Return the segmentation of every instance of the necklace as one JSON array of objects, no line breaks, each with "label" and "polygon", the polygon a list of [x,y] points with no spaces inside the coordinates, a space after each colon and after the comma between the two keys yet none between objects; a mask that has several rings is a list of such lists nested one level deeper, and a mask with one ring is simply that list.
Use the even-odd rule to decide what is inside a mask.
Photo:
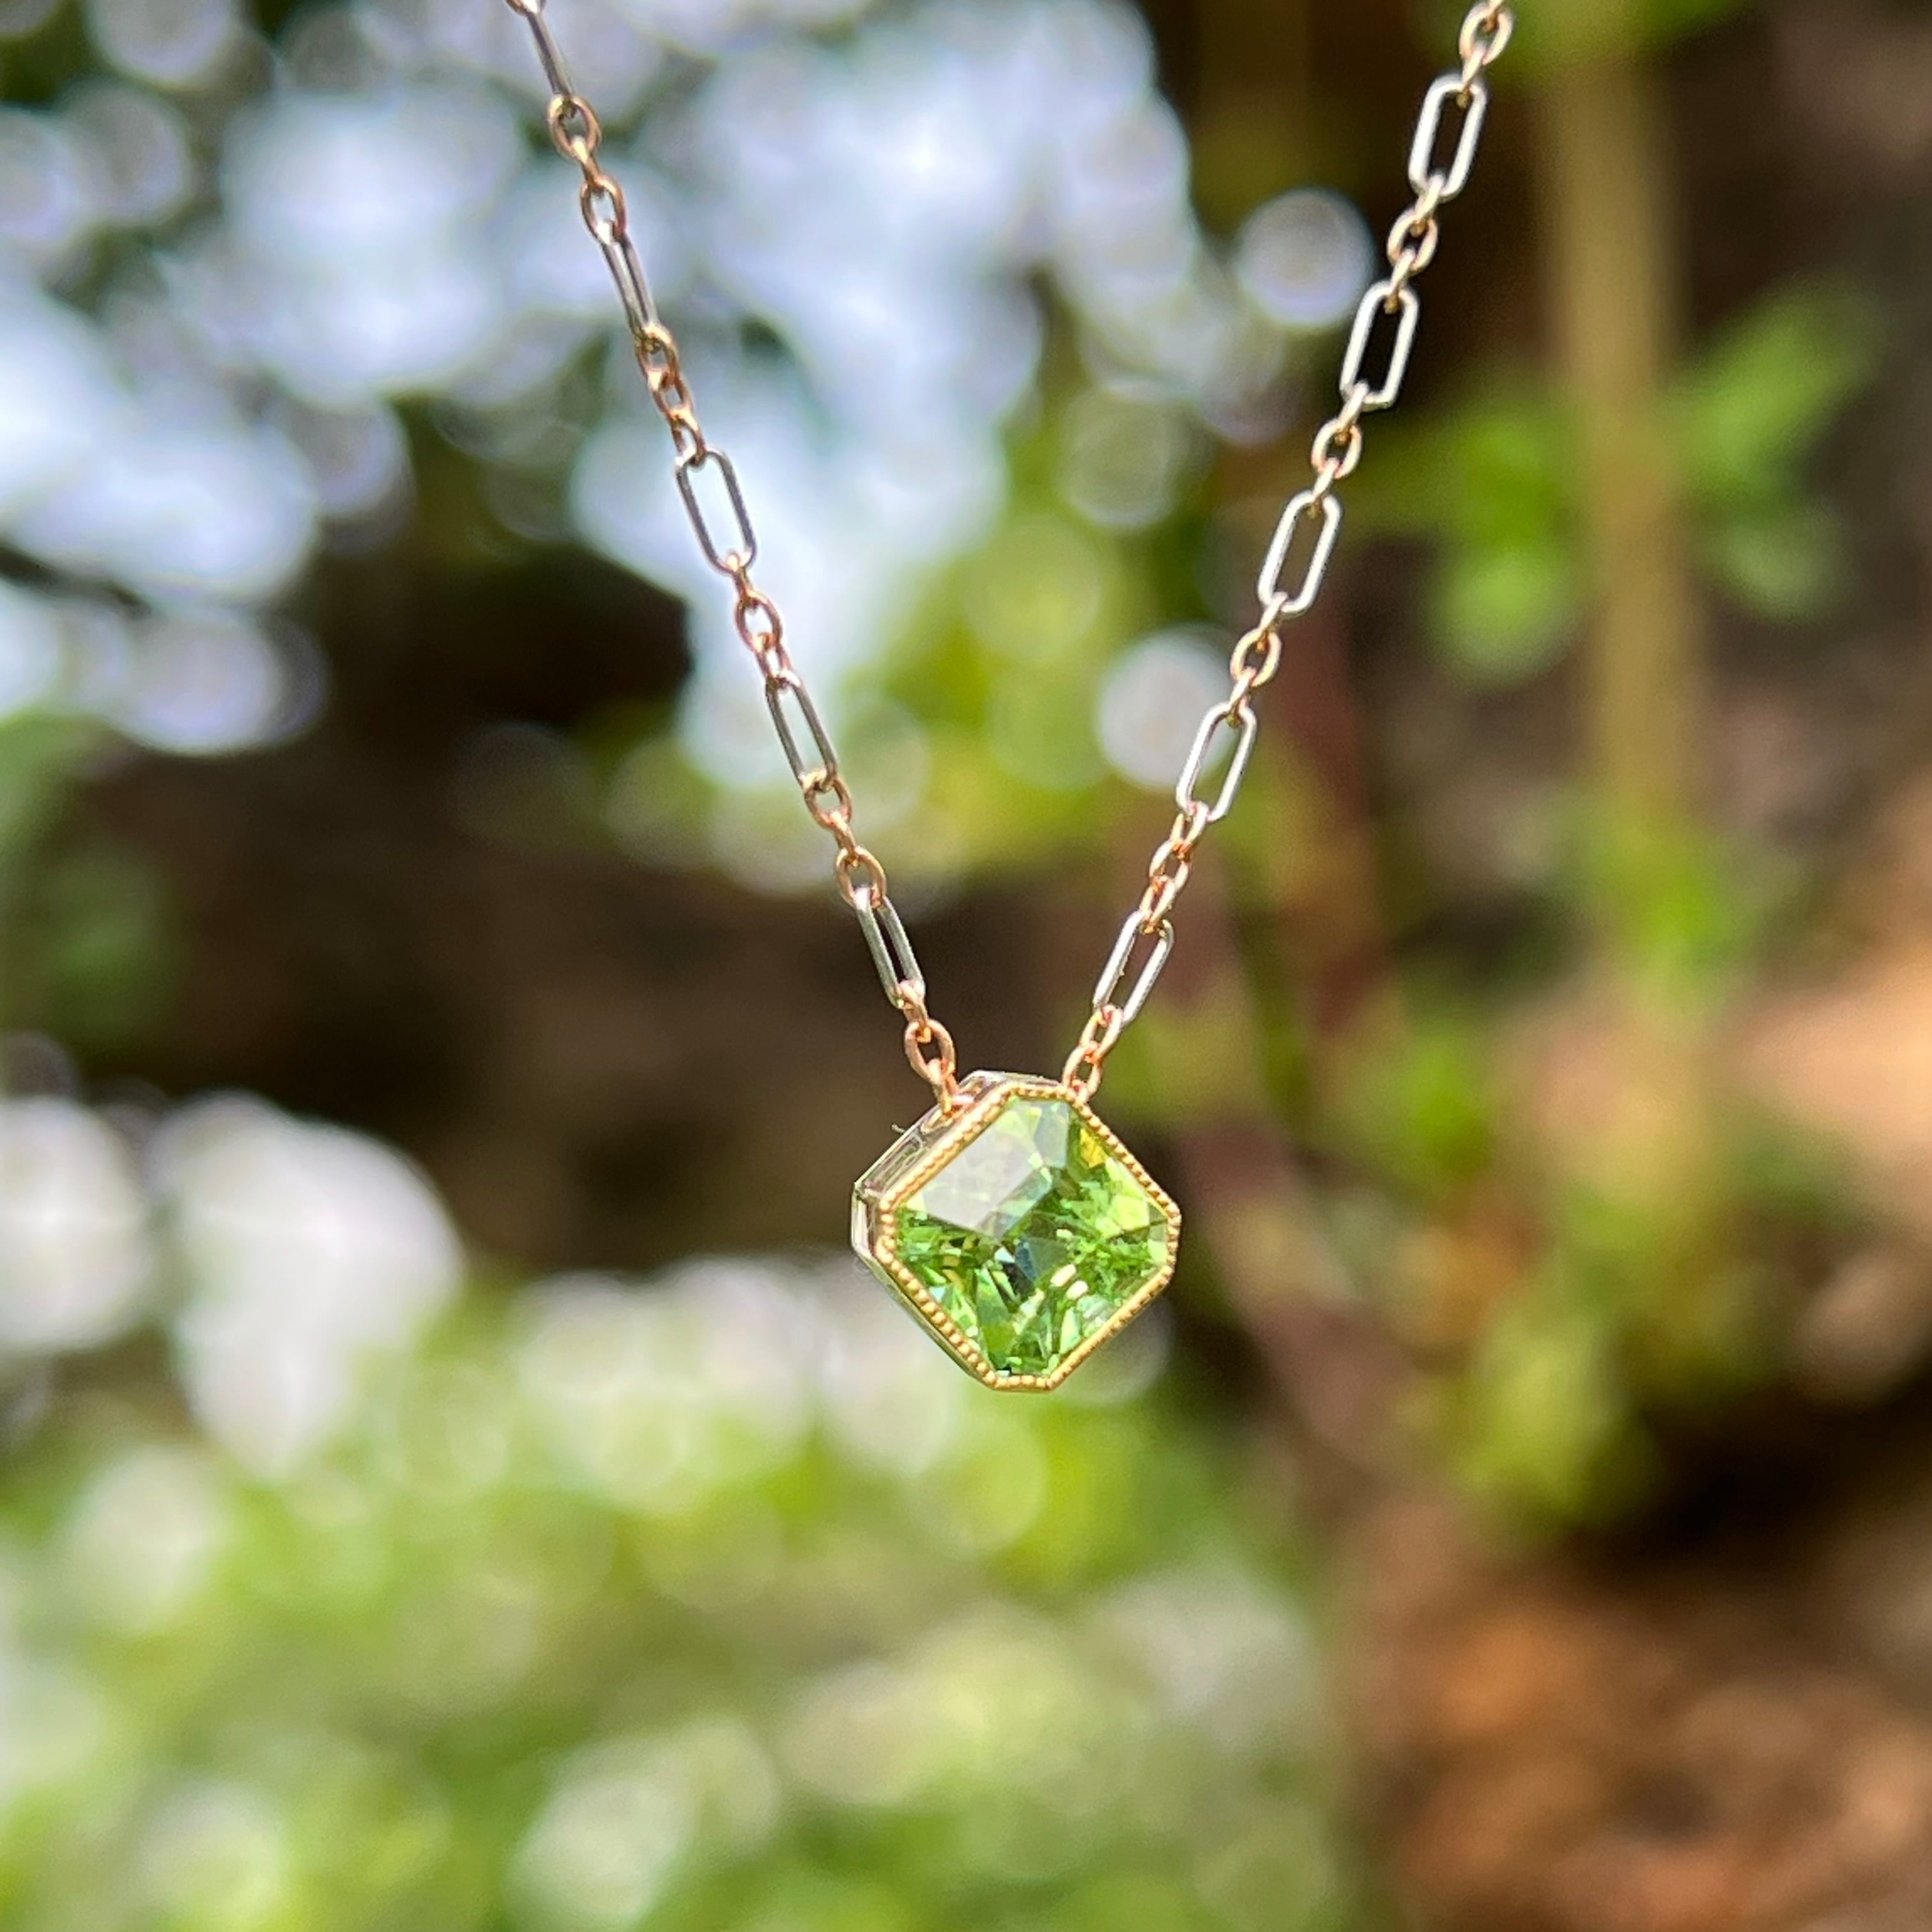
[{"label": "necklace", "polygon": [[[1312,482],[1284,506],[1257,581],[1261,616],[1232,649],[1228,694],[1203,716],[1174,789],[1177,814],[1096,981],[1088,1017],[1058,1080],[985,1072],[960,1078],[952,1036],[928,1008],[926,982],[879,860],[856,835],[854,800],[824,722],[787,648],[780,610],[753,580],[758,544],[733,460],[704,435],[676,341],[660,318],[628,229],[623,191],[600,163],[601,124],[572,83],[540,0],[506,0],[529,28],[550,94],[546,118],[554,145],[580,170],[580,212],[612,274],[650,396],[671,437],[676,485],[704,560],[733,586],[734,627],[759,670],[775,734],[811,818],[832,840],[835,883],[857,919],[886,997],[903,1020],[905,1054],[935,1102],[854,1186],[850,1237],[856,1253],[966,1370],[997,1389],[1051,1390],[1149,1304],[1172,1277],[1180,1228],[1178,1208],[1091,1108],[1110,1054],[1142,1010],[1173,949],[1174,910],[1204,835],[1231,810],[1252,755],[1258,724],[1252,700],[1279,672],[1286,625],[1315,604],[1341,530],[1340,484],[1361,460],[1364,417],[1398,400],[1420,316],[1416,282],[1438,252],[1440,210],[1467,186],[1488,108],[1486,70],[1505,49],[1514,25],[1508,0],[1477,0],[1460,27],[1458,64],[1426,90],[1408,159],[1413,200],[1387,238],[1388,272],[1362,296],[1342,360],[1340,410],[1315,435]],[[1378,334],[1387,336],[1378,380],[1365,374]],[[1448,122],[1454,128],[1448,159],[1438,161]]]}]

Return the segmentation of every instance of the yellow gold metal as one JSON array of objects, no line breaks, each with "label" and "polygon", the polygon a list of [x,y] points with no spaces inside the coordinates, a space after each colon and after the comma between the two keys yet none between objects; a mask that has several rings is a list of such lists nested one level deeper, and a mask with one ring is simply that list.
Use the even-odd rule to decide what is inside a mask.
[{"label": "yellow gold metal", "polygon": [[1084,1105],[1097,1089],[1103,1075],[1106,1060],[1125,1029],[1125,1015],[1110,1003],[1094,1009],[1063,1070],[1062,1081],[1068,1092]]},{"label": "yellow gold metal", "polygon": [[[969,1372],[988,1387],[1001,1390],[1042,1393],[1057,1388],[1090,1356],[1143,1311],[1172,1280],[1182,1219],[1179,1208],[1110,1128],[1091,1110],[1084,1096],[1066,1082],[982,1071],[959,1084],[960,1106],[949,1118],[936,1108],[862,1178],[854,1190],[853,1244],[860,1257]],[[1012,1100],[1026,1098],[1064,1102],[1145,1191],[1168,1225],[1165,1263],[1144,1286],[1048,1374],[1006,1374],[998,1371],[898,1258],[896,1231],[897,1210],[992,1123]],[[874,1178],[916,1136],[926,1142],[915,1161],[890,1174],[883,1186],[872,1186]]]}]

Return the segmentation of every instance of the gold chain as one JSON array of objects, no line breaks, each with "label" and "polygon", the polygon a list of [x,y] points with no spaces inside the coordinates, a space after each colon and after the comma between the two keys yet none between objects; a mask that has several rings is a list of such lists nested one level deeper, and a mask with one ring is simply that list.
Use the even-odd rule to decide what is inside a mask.
[{"label": "gold chain", "polygon": [[[956,1054],[950,1033],[927,1010],[925,979],[890,892],[885,867],[856,832],[854,800],[830,735],[786,644],[778,606],[754,581],[758,541],[731,458],[704,434],[676,340],[658,314],[630,232],[623,191],[601,164],[602,126],[590,104],[574,91],[540,0],[507,0],[530,29],[551,94],[546,116],[552,142],[583,176],[578,201],[584,224],[604,256],[623,307],[637,362],[673,445],[677,488],[705,560],[733,585],[734,628],[760,672],[773,726],[811,818],[834,842],[833,873],[839,892],[859,919],[887,997],[903,1018],[906,1056],[948,1112],[957,1104]],[[729,517],[730,534],[721,538],[712,519]]]},{"label": "gold chain", "polygon": [[[1316,433],[1310,453],[1313,478],[1283,509],[1258,583],[1261,618],[1234,646],[1229,660],[1230,693],[1204,714],[1175,790],[1177,817],[1149,863],[1146,888],[1122,927],[1094,990],[1090,1015],[1063,1072],[1063,1082],[1084,1102],[1099,1088],[1108,1057],[1145,1004],[1174,944],[1172,914],[1206,831],[1231,810],[1252,754],[1259,721],[1250,700],[1278,674],[1284,649],[1282,626],[1312,608],[1324,578],[1342,520],[1337,486],[1354,472],[1364,451],[1364,416],[1393,406],[1401,391],[1420,315],[1414,282],[1434,260],[1440,242],[1440,209],[1462,191],[1471,173],[1489,102],[1484,72],[1502,54],[1514,29],[1514,14],[1505,0],[1481,0],[1466,14],[1459,38],[1460,65],[1430,87],[1412,142],[1408,175],[1414,199],[1391,230],[1387,242],[1388,274],[1364,292],[1352,328],[1340,374],[1341,409]],[[1232,742],[1228,764],[1211,801],[1198,795],[1205,770],[1224,736]],[[1372,381],[1364,370],[1378,332],[1390,336],[1382,376]],[[1436,158],[1445,118],[1454,110],[1461,124],[1448,162]],[[1293,584],[1284,581],[1292,551],[1306,551]]]},{"label": "gold chain", "polygon": [[[1358,467],[1364,451],[1363,416],[1396,402],[1420,316],[1415,282],[1434,260],[1440,242],[1440,210],[1467,185],[1489,104],[1484,74],[1508,46],[1514,20],[1507,0],[1478,0],[1465,16],[1459,39],[1460,64],[1429,88],[1412,144],[1408,174],[1414,198],[1388,237],[1388,273],[1362,296],[1343,359],[1340,410],[1317,432],[1311,451],[1313,481],[1284,508],[1257,585],[1262,615],[1232,652],[1230,694],[1204,716],[1175,789],[1177,818],[1149,863],[1147,886],[1122,928],[1094,991],[1090,1013],[1062,1075],[1064,1084],[1084,1102],[1099,1088],[1108,1055],[1142,1008],[1174,944],[1172,916],[1207,829],[1231,810],[1252,754],[1258,722],[1250,700],[1277,675],[1283,653],[1282,625],[1314,604],[1340,532],[1342,507],[1335,490]],[[753,580],[758,542],[731,458],[705,437],[675,340],[659,316],[631,236],[623,190],[600,164],[602,128],[590,105],[573,90],[541,0],[506,0],[529,28],[551,94],[546,116],[552,142],[580,171],[580,213],[613,274],[647,391],[671,438],[679,492],[705,560],[733,584],[734,627],[760,674],[772,724],[810,817],[833,841],[835,881],[859,920],[886,996],[903,1018],[906,1057],[949,1113],[958,1105],[957,1058],[950,1033],[928,1011],[925,978],[890,894],[884,865],[856,835],[854,801],[829,732],[787,648],[778,607]],[[1232,748],[1214,798],[1202,799],[1197,790],[1224,733]],[[1378,330],[1391,331],[1382,378],[1372,382],[1363,370]],[[1460,128],[1446,164],[1436,158],[1446,117],[1454,110]],[[1293,550],[1307,550],[1292,588],[1282,582]],[[712,518],[728,512],[732,532],[722,543]]]}]

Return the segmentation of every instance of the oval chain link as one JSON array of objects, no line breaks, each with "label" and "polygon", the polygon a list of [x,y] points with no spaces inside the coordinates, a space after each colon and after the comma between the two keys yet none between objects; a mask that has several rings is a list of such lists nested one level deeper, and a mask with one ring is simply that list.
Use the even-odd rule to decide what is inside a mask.
[{"label": "oval chain link", "polygon": [[601,164],[602,125],[590,104],[574,91],[541,0],[506,0],[529,28],[550,94],[545,119],[553,146],[580,170],[579,210],[584,226],[604,255],[622,308],[636,362],[673,445],[675,485],[702,556],[734,587],[734,626],[760,672],[775,734],[810,817],[834,842],[833,874],[841,894],[856,915],[888,998],[904,1018],[906,1057],[948,1113],[958,1104],[957,1058],[950,1033],[927,1010],[926,979],[890,891],[885,868],[855,832],[854,800],[827,728],[787,647],[779,608],[752,580],[758,552],[756,532],[731,458],[704,436],[676,341],[659,316],[631,233],[623,190]]},{"label": "oval chain link", "polygon": [[[1424,98],[1408,154],[1412,201],[1391,228],[1385,248],[1389,272],[1362,296],[1348,340],[1340,382],[1342,408],[1317,431],[1311,449],[1312,484],[1292,497],[1282,512],[1257,585],[1261,619],[1234,646],[1229,662],[1231,692],[1204,713],[1176,789],[1177,818],[1149,863],[1146,888],[1121,930],[1096,988],[1088,1018],[1063,1071],[1063,1083],[1084,1102],[1099,1089],[1108,1056],[1144,1004],[1172,951],[1174,908],[1188,882],[1202,836],[1232,808],[1254,745],[1253,694],[1274,680],[1283,660],[1283,624],[1312,608],[1322,590],[1342,520],[1337,486],[1355,472],[1364,449],[1364,416],[1394,405],[1402,388],[1421,313],[1415,283],[1434,261],[1441,242],[1441,210],[1466,186],[1480,146],[1489,100],[1484,74],[1508,46],[1515,22],[1508,0],[1480,0],[1466,13],[1458,38],[1459,64],[1431,85]],[[1211,800],[1197,795],[1214,745],[1232,732],[1229,762]],[[1377,338],[1386,340],[1378,381],[1364,372]],[[1450,147],[1446,166],[1437,151]]]}]

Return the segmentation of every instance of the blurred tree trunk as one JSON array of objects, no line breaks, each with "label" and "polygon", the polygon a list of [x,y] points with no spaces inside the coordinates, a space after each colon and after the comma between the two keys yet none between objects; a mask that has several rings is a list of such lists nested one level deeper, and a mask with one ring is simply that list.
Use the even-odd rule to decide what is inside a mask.
[{"label": "blurred tree trunk", "polygon": [[1588,644],[1588,748],[1596,802],[1610,825],[1636,834],[1666,830],[1690,808],[1701,703],[1700,630],[1673,461],[1660,404],[1674,359],[1678,301],[1668,130],[1655,80],[1618,20],[1629,0],[1587,0],[1588,50],[1556,64],[1540,94],[1540,172],[1558,372],[1574,404],[1594,612]]}]

